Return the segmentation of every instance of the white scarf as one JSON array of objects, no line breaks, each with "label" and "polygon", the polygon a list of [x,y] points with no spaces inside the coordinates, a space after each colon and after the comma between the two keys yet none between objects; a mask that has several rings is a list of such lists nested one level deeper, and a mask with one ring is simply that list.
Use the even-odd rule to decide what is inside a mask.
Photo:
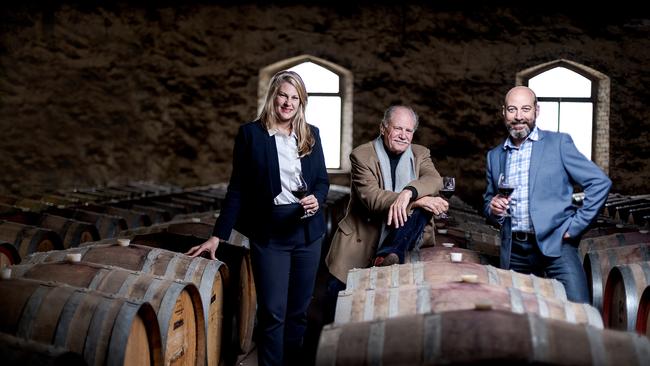
[{"label": "white scarf", "polygon": [[[374,140],[374,147],[378,157],[381,172],[384,183],[384,190],[398,192],[402,191],[406,185],[417,178],[415,171],[415,159],[410,145],[401,155],[395,171],[395,189],[393,190],[393,184],[392,180],[390,160],[386,152],[381,135],[378,138]],[[382,222],[382,229],[378,246],[381,245],[387,234],[386,222]]]}]

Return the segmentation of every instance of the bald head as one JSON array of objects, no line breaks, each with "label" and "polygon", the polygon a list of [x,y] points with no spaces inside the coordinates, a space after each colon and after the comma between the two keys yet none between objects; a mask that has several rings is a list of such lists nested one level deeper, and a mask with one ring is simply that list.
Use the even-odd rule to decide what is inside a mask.
[{"label": "bald head", "polygon": [[524,86],[517,86],[510,89],[507,93],[504,100],[504,105],[507,106],[510,98],[529,98],[531,101],[531,105],[537,105],[537,99],[536,95],[533,90],[528,87]]}]

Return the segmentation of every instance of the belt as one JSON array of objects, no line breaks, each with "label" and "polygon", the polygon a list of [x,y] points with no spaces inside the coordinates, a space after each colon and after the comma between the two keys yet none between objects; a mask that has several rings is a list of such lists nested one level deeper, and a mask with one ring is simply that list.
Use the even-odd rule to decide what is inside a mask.
[{"label": "belt", "polygon": [[525,242],[534,242],[536,239],[534,233],[519,231],[513,231],[512,234],[512,238],[515,240]]}]

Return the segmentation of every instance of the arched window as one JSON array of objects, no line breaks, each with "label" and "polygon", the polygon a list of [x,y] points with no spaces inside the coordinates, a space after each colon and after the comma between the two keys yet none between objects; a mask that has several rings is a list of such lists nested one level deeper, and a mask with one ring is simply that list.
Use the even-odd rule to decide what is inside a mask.
[{"label": "arched window", "polygon": [[609,169],[609,111],[610,79],[602,73],[583,65],[567,60],[562,59],[529,68],[518,73],[516,79],[516,85],[527,85],[537,93],[540,109],[540,114],[537,120],[538,126],[542,129],[569,133],[581,152],[596,163],[607,173]]},{"label": "arched window", "polygon": [[308,94],[308,101],[306,113],[307,122],[319,128],[327,167],[329,172],[349,172],[349,157],[352,147],[352,77],[350,72],[343,68],[330,62],[311,56],[303,55],[267,66],[260,71],[259,96],[259,109],[263,104],[263,100],[270,78],[278,71],[287,69],[297,72],[302,78],[305,83]]},{"label": "arched window", "polygon": [[571,135],[579,151],[591,160],[592,150],[593,112],[594,100],[592,93],[592,82],[582,75],[563,67],[556,67],[530,78],[527,85],[537,94],[540,108],[540,114],[536,122],[541,129],[559,132],[565,132]]}]

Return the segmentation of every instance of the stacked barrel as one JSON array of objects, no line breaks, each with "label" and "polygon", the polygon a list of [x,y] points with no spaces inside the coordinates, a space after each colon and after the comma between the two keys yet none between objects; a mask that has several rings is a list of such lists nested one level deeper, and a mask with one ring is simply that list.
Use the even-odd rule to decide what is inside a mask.
[{"label": "stacked barrel", "polygon": [[[615,322],[601,314],[598,306],[568,302],[564,288],[558,281],[499,269],[489,264],[497,262],[500,242],[498,231],[486,225],[483,217],[462,203],[452,202],[449,221],[437,225],[437,245],[407,253],[406,264],[350,270],[346,289],[339,293],[334,322],[324,327],[320,337],[316,365],[345,365],[396,364],[404,365],[503,363],[512,364],[571,364],[578,365],[611,364],[642,365],[650,363],[650,340],[636,333],[604,328]],[[619,302],[630,297],[625,291],[634,286],[639,296],[650,300],[650,289],[643,295],[644,279],[650,279],[650,269],[646,263],[620,270],[622,278],[632,277],[632,284],[618,285],[612,293],[620,293]],[[646,250],[631,243],[619,258],[644,258]],[[632,243],[645,240],[638,231],[614,234],[615,240]],[[615,265],[614,254],[606,253],[601,256],[610,260],[598,262],[599,273]],[[582,242],[581,249],[598,247],[604,238],[592,237]],[[650,320],[650,305],[644,308],[644,323]]]},{"label": "stacked barrel", "polygon": [[625,196],[613,194],[608,199],[595,227],[580,244],[580,252],[584,257],[583,263],[590,287],[591,303],[601,310],[605,326],[609,328],[650,335],[648,324],[650,317],[650,236],[648,232],[648,216],[650,209],[650,195]]}]

